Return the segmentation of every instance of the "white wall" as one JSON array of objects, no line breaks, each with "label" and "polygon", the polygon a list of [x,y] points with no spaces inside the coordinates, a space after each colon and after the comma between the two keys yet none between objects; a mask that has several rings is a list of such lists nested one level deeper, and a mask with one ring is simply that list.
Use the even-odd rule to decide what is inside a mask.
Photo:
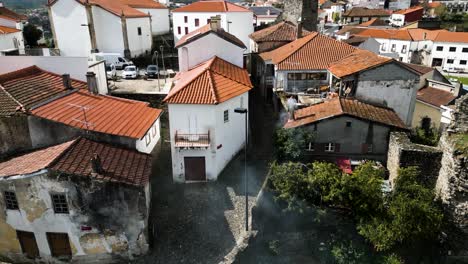
[{"label": "white wall", "polygon": [[[180,71],[185,71],[201,63],[210,59],[215,56],[217,56],[231,63],[243,68],[243,53],[244,49],[232,43],[221,38],[214,33],[210,33],[210,34],[191,42],[179,48],[178,47],[179,59],[179,67]],[[182,51],[186,47],[187,52]]]},{"label": "white wall", "polygon": [[[390,53],[394,53],[398,55],[398,60],[400,60],[403,62],[409,63],[411,59],[411,54],[410,50],[412,43],[412,42],[407,40],[385,39],[380,38],[376,38],[374,39],[380,43],[380,54]],[[406,49],[404,51],[403,48],[404,45],[406,45]],[[395,45],[395,49],[392,49],[392,45]]]},{"label": "white wall", "polygon": [[146,13],[150,13],[152,21],[151,26],[152,24],[152,34],[155,35],[165,34],[170,32],[170,25],[169,10],[168,8],[162,9],[148,9],[138,8],[139,11]]},{"label": "white wall", "polygon": [[[0,57],[1,55],[1,51],[4,50],[19,49],[20,51],[24,51],[24,41],[22,32],[17,32],[13,33],[5,34],[0,34]],[[15,47],[15,38],[18,45],[18,47]]]},{"label": "white wall", "polygon": [[[453,67],[463,69],[464,72],[468,71],[468,62],[464,65],[459,62],[462,60],[468,61],[468,51],[463,53],[462,48],[468,48],[468,43],[458,43],[438,42],[434,42],[432,47],[432,51],[428,66],[431,66],[432,62],[434,58],[439,58],[443,59],[442,66],[444,68],[449,67]],[[456,52],[450,52],[449,49],[451,47],[456,47]],[[443,46],[443,51],[437,51],[437,46]],[[453,63],[449,65],[448,60],[452,59]]]},{"label": "white wall", "polygon": [[[219,15],[221,18],[221,23],[223,28],[226,28],[224,22],[226,17],[225,13],[205,12],[172,12],[173,22],[173,31],[175,39],[175,44],[183,36],[185,35],[185,28],[187,27],[189,33],[207,24],[207,22],[211,17]],[[197,17],[199,20],[199,25],[197,28],[195,25],[195,20]],[[184,16],[188,17],[187,23],[184,22]],[[181,34],[178,34],[178,27],[182,28],[181,29]]]},{"label": "white wall", "polygon": [[252,23],[253,17],[253,12],[228,12],[226,16],[226,23],[231,22],[230,24],[222,27],[227,31],[232,34],[241,40],[247,48],[246,53],[250,53],[250,45],[249,47],[250,40],[249,35],[254,32],[254,27]]},{"label": "white wall", "polygon": [[275,22],[277,18],[277,16],[257,16],[255,20],[254,18],[255,24],[257,26],[259,26],[263,24],[269,24]]},{"label": "white wall", "polygon": [[90,53],[91,47],[90,39],[88,29],[86,26],[82,26],[82,24],[87,24],[86,8],[75,0],[60,0],[51,6],[50,10],[56,35],[57,42],[57,46],[60,50],[62,56],[86,56]]},{"label": "white wall", "polygon": [[[132,57],[135,57],[147,53],[151,53],[152,39],[152,34],[150,30],[150,22],[148,17],[141,18],[126,18],[127,24],[127,32],[129,45],[129,49]],[[141,28],[141,35],[138,35],[138,28]]]},{"label": "white wall", "polygon": [[22,23],[18,23],[14,21],[8,19],[0,18],[0,25],[3,26],[7,27],[21,29],[17,25]]},{"label": "white wall", "polygon": [[[168,104],[172,161],[173,177],[176,182],[185,182],[184,169],[184,157],[205,157],[207,180],[216,180],[219,174],[233,157],[243,146],[245,142],[245,115],[234,113],[234,108],[241,106],[241,99],[243,102],[243,107],[248,108],[248,92],[217,105],[200,105],[178,104]],[[183,134],[204,134],[210,132],[210,147],[205,150],[187,150],[174,147],[174,142],[176,131]],[[229,110],[229,121],[224,123],[224,110]]]},{"label": "white wall", "polygon": [[141,140],[137,140],[136,143],[136,149],[140,152],[150,154],[153,150],[157,143],[160,139],[160,118],[158,118],[153,124],[146,134]]},{"label": "white wall", "polygon": [[88,71],[93,72],[96,74],[96,80],[99,94],[106,95],[108,94],[107,77],[105,66],[105,61],[101,61],[89,65],[88,70]]},{"label": "white wall", "polygon": [[404,25],[405,21],[405,15],[403,14],[392,14],[390,18],[390,23],[396,26],[400,27]]},{"label": "white wall", "polygon": [[124,54],[124,47],[123,36],[122,31],[121,18],[99,7],[93,6],[92,10],[95,27],[97,47],[100,52],[111,53],[115,53]]},{"label": "white wall", "polygon": [[0,56],[0,74],[6,73],[25,68],[31,66],[35,65],[40,68],[44,70],[52,72],[60,75],[66,73],[70,74],[70,77],[82,81],[86,81],[86,73],[88,70],[88,62],[86,57],[73,57],[51,56]]}]

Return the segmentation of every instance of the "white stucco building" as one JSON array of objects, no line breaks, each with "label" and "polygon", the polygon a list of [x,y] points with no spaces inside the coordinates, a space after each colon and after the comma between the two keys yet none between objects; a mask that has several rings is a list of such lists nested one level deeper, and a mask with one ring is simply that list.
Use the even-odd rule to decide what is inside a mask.
[{"label": "white stucco building", "polygon": [[180,73],[175,79],[175,83],[172,89],[164,101],[168,104],[173,178],[177,182],[204,181],[216,180],[218,176],[232,158],[241,150],[245,143],[246,120],[247,114],[234,113],[234,109],[240,107],[248,109],[248,92],[252,87],[247,71],[231,63],[217,57],[213,58],[188,71]]},{"label": "white stucco building", "polygon": [[[226,1],[208,0],[210,1],[199,1],[183,7],[178,8],[172,11],[173,23],[173,31],[176,42],[189,33],[209,23],[212,17],[219,16],[221,23],[221,27],[231,34],[240,39],[246,47],[249,47],[249,35],[254,31],[253,24],[253,11]],[[244,53],[250,53],[249,48]]]},{"label": "white stucco building", "polygon": [[165,33],[169,31],[169,24],[168,9],[160,3],[150,0],[119,0],[111,2],[102,0],[91,0],[88,5],[82,0],[78,1],[72,0],[56,0],[49,3],[49,11],[51,19],[52,30],[57,48],[61,50],[61,55],[68,56],[88,56],[92,50],[107,53],[119,53],[128,57],[134,57],[151,52],[152,46],[152,35]]},{"label": "white stucco building", "polygon": [[443,70],[462,72],[468,72],[468,33],[464,32],[456,32],[440,31],[437,35],[433,41],[432,50],[430,57],[430,61],[428,66],[441,66]]},{"label": "white stucco building", "polygon": [[0,56],[8,54],[24,54],[25,45],[22,30],[27,20],[26,16],[18,14],[11,10],[7,8],[0,1]]},{"label": "white stucco building", "polygon": [[176,44],[176,48],[178,49],[179,67],[181,72],[187,71],[201,63],[206,61],[216,56],[233,64],[239,67],[243,68],[243,53],[246,48],[242,41],[233,35],[226,32],[224,29],[220,28],[220,20],[212,19],[210,23],[182,37]]}]

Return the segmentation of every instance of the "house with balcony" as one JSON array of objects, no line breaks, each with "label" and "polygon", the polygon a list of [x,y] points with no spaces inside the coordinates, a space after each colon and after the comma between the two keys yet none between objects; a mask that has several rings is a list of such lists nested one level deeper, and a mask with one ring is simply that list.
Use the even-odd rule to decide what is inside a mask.
[{"label": "house with balcony", "polygon": [[7,55],[13,55],[24,54],[25,46],[22,30],[27,21],[27,17],[23,15],[17,13],[11,10],[4,6],[4,4],[0,1],[0,56]]},{"label": "house with balcony", "polygon": [[179,73],[174,79],[173,87],[164,100],[168,104],[170,135],[172,162],[173,179],[177,182],[210,181],[216,180],[218,176],[228,163],[244,146],[246,141],[245,135],[247,114],[234,113],[234,109],[240,107],[248,110],[248,93],[252,88],[248,72],[244,69],[216,56],[184,72]]}]

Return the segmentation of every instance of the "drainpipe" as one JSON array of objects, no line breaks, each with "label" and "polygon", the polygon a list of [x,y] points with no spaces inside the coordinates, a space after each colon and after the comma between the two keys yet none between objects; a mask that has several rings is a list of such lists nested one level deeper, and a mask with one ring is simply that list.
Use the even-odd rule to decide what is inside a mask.
[{"label": "drainpipe", "polygon": [[92,11],[92,7],[88,0],[86,0],[85,5],[86,12],[87,16],[88,30],[90,35],[91,47],[91,53],[97,53],[98,51],[97,45],[96,36]]},{"label": "drainpipe", "polygon": [[126,18],[122,9],[121,18],[122,32],[123,36],[124,46],[124,57],[128,59],[132,58],[131,57],[131,54],[129,49],[128,34],[127,29]]}]

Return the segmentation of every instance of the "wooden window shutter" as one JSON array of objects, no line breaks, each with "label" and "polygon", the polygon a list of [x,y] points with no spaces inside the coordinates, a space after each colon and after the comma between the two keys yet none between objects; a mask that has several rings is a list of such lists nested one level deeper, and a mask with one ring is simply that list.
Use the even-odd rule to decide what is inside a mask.
[{"label": "wooden window shutter", "polygon": [[336,143],[335,144],[335,151],[333,152],[340,152],[340,144]]},{"label": "wooden window shutter", "polygon": [[325,145],[321,143],[316,143],[315,142],[314,147],[315,152],[319,152],[320,153],[325,151]]},{"label": "wooden window shutter", "polygon": [[362,144],[361,145],[361,153],[367,153],[368,151],[368,144],[364,143]]}]

